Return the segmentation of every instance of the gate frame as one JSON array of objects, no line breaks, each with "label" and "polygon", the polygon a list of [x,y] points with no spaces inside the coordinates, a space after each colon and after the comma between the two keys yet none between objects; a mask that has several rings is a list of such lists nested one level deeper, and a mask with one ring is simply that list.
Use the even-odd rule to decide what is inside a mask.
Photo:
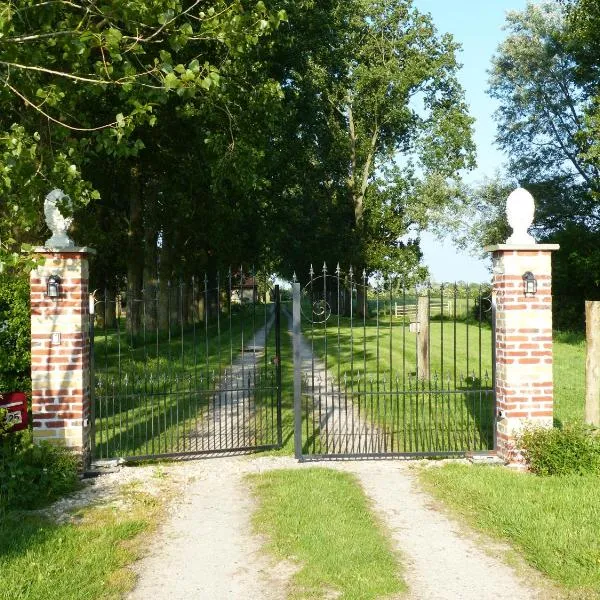
[{"label": "gate frame", "polygon": [[[416,458],[439,457],[460,457],[478,455],[487,456],[496,452],[497,444],[497,399],[496,392],[497,388],[496,377],[496,299],[493,291],[490,300],[491,322],[491,376],[488,380],[491,384],[491,389],[484,392],[493,396],[494,402],[490,424],[491,428],[491,448],[479,450],[447,450],[437,451],[433,450],[402,452],[369,452],[303,454],[302,431],[303,416],[302,411],[302,364],[300,348],[301,328],[301,298],[302,290],[300,282],[294,281],[292,285],[293,311],[294,385],[294,444],[295,458],[300,461],[317,460],[329,460],[371,458]],[[429,302],[427,311],[429,314],[430,292],[424,298]],[[327,277],[327,270],[324,264],[323,271],[323,277]],[[339,264],[336,271],[339,280]],[[310,272],[312,278],[313,272],[312,266]],[[363,281],[366,277],[363,272]]]}]

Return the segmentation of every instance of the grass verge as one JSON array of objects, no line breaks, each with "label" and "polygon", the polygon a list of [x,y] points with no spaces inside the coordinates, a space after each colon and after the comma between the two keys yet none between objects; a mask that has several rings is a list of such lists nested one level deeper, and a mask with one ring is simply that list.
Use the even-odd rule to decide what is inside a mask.
[{"label": "grass verge", "polygon": [[9,513],[0,520],[0,600],[118,600],[133,587],[135,579],[132,571],[126,567],[139,557],[144,536],[139,534],[149,531],[158,523],[161,503],[157,498],[130,487],[123,492],[122,505],[118,507],[90,507],[75,513],[69,523],[59,524],[48,519],[24,513]]},{"label": "grass verge", "polygon": [[540,477],[518,473],[495,467],[472,467],[456,464],[450,464],[442,467],[425,469],[420,472],[420,479],[427,490],[478,529],[510,542],[522,553],[528,563],[561,585],[569,598],[600,598],[600,478],[596,476]]},{"label": "grass verge", "polygon": [[334,597],[347,600],[369,600],[404,591],[405,587],[399,575],[399,566],[388,541],[369,509],[368,503],[357,481],[352,475],[321,468],[296,470],[279,470],[249,477],[259,505],[253,519],[256,531],[269,536],[269,549],[276,557],[293,560],[301,566],[293,578],[289,598],[300,599]]}]

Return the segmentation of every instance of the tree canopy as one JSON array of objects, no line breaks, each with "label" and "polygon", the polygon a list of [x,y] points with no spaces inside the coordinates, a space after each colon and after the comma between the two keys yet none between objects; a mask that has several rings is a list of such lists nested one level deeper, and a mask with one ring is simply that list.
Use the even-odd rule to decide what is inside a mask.
[{"label": "tree canopy", "polygon": [[472,124],[457,77],[456,45],[450,36],[438,34],[429,16],[418,13],[409,0],[271,0],[164,0],[93,3],[86,0],[23,0],[0,3],[0,263],[18,263],[22,244],[40,243],[46,236],[42,218],[43,196],[57,186],[71,196],[76,218],[75,240],[98,248],[93,271],[99,281],[140,291],[153,279],[186,276],[245,262],[287,275],[323,260],[422,277],[418,243],[405,241],[406,231],[425,227],[453,197],[447,191],[462,169],[473,167]]}]

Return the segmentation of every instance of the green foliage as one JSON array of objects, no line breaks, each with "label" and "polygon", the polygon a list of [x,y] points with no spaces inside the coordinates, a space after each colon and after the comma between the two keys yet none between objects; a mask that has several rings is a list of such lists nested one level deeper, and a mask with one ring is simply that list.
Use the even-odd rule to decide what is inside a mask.
[{"label": "green foliage", "polygon": [[519,438],[519,444],[523,449],[525,457],[532,472],[542,476],[558,475],[562,476],[574,474],[583,475],[595,473],[600,473],[600,439],[588,430],[579,425],[567,425],[562,428],[554,428],[550,429],[534,428],[525,430]]},{"label": "green foliage", "polygon": [[0,273],[0,392],[21,391],[27,391],[31,388],[30,379],[30,323],[29,282],[27,278],[20,274],[12,272]]},{"label": "green foliage", "polygon": [[0,439],[0,511],[8,509],[27,509],[40,507],[75,489],[78,483],[78,459],[72,452],[65,448],[44,443],[39,445],[33,444],[30,431],[3,435]]}]

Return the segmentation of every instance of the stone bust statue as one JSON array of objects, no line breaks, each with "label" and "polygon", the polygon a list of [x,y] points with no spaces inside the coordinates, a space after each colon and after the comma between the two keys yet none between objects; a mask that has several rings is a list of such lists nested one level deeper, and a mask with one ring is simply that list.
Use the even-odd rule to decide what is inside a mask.
[{"label": "stone bust statue", "polygon": [[73,221],[72,217],[64,217],[56,204],[64,200],[70,204],[70,199],[61,189],[53,189],[46,197],[44,203],[44,211],[47,225],[53,235],[45,242],[45,247],[57,248],[74,247],[74,242],[67,236],[67,232]]},{"label": "stone bust statue", "polygon": [[509,195],[507,200],[506,209],[507,220],[513,231],[512,235],[506,240],[506,244],[515,245],[527,245],[536,244],[535,240],[527,231],[532,224],[535,210],[534,200],[531,194],[523,188],[518,188]]}]

